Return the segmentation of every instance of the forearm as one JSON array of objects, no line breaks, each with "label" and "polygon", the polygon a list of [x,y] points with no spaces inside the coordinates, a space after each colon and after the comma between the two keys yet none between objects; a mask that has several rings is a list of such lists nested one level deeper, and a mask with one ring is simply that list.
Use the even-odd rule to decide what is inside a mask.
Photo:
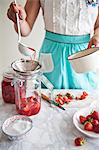
[{"label": "forearm", "polygon": [[[31,31],[31,29],[29,25],[25,19],[24,21],[22,21],[20,22],[20,26],[21,36],[24,36],[22,37],[28,36]],[[18,31],[17,24],[14,24],[15,31],[18,33]]]},{"label": "forearm", "polygon": [[98,10],[98,14],[96,22],[94,28],[94,34],[99,36],[99,7]]},{"label": "forearm", "polygon": [[[26,4],[24,8],[26,13],[26,17],[25,20],[20,20],[20,24],[21,34],[22,36],[26,36],[29,35],[29,34],[31,31],[37,17],[40,9],[40,1],[38,0],[27,0]],[[17,26],[17,24],[14,24],[14,25],[16,32],[18,31]]]},{"label": "forearm", "polygon": [[94,31],[94,35],[95,35],[99,36],[99,27],[97,27]]}]

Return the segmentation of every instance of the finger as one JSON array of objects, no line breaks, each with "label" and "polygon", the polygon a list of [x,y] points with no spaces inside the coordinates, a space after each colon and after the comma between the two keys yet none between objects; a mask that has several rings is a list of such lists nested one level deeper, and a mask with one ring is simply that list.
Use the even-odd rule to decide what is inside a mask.
[{"label": "finger", "polygon": [[93,44],[96,48],[98,43],[98,42],[94,37],[93,39]]},{"label": "finger", "polygon": [[24,20],[26,18],[26,14],[24,8],[20,5],[18,6],[19,12],[19,16],[21,20]]},{"label": "finger", "polygon": [[15,13],[19,13],[19,10],[17,6],[16,5],[15,3],[13,6],[13,9]]},{"label": "finger", "polygon": [[93,44],[91,39],[88,45],[88,48],[91,48]]},{"label": "finger", "polygon": [[13,2],[11,2],[10,6],[8,7],[10,7],[14,4],[15,4],[14,0]]},{"label": "finger", "polygon": [[94,46],[97,47],[97,43],[94,43]]},{"label": "finger", "polygon": [[16,15],[13,13],[11,13],[11,9],[8,9],[7,14],[8,18],[11,20],[16,23]]},{"label": "finger", "polygon": [[94,47],[99,47],[99,40],[97,40],[99,39],[95,40],[94,45],[96,46]]},{"label": "finger", "polygon": [[18,8],[14,2],[13,1],[10,5],[11,10],[15,13],[19,13],[19,12]]},{"label": "finger", "polygon": [[11,18],[10,11],[10,7],[7,12],[7,15],[10,20]]}]

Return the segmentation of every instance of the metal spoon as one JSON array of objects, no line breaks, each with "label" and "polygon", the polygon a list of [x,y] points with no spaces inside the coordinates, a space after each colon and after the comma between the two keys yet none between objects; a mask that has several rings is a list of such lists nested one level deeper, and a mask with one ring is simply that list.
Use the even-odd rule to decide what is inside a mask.
[{"label": "metal spoon", "polygon": [[[31,58],[31,56],[35,55],[35,50],[34,49],[29,47],[21,42],[21,35],[20,26],[18,13],[16,13],[17,22],[18,32],[18,48],[20,52],[21,53],[26,56],[30,56]],[[17,4],[16,0],[15,1],[16,6]],[[35,57],[36,56],[34,56],[34,57]]]}]

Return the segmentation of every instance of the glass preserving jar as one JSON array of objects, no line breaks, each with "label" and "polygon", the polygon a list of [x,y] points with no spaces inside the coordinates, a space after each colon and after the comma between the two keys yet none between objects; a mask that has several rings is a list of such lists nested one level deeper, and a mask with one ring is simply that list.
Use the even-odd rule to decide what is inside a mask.
[{"label": "glass preserving jar", "polygon": [[[22,115],[26,115],[28,116],[35,115],[40,111],[41,103],[41,78],[40,80],[41,73],[40,71],[41,67],[39,63],[39,62],[31,60],[18,60],[12,63],[12,67],[13,69],[16,73],[14,77],[15,96],[15,101],[17,112]],[[25,88],[22,88],[23,87]]]},{"label": "glass preserving jar", "polygon": [[2,97],[4,101],[4,102],[9,103],[10,103],[14,104],[15,102],[15,92],[13,82],[14,75],[14,71],[13,71],[11,69],[7,70],[7,71],[3,73],[3,78],[1,84],[2,93]]},{"label": "glass preserving jar", "polygon": [[[15,100],[17,112],[22,115],[26,115],[28,116],[35,115],[40,111],[41,101],[41,83],[39,79],[39,75],[37,74],[35,74],[31,76],[16,75],[14,79],[15,93]],[[22,88],[23,86],[24,88],[24,89]],[[23,93],[25,94],[20,94]]]},{"label": "glass preserving jar", "polygon": [[[1,83],[2,95],[2,99],[3,97],[4,102],[8,103],[15,104],[15,93],[14,82],[15,72],[10,68],[8,68],[6,72],[3,73],[3,79]],[[20,87],[19,91],[21,96],[25,95],[25,84],[24,82],[23,86]]]},{"label": "glass preserving jar", "polygon": [[41,103],[41,82],[49,89],[52,94],[52,92],[54,87],[50,81],[43,75],[42,71],[42,67],[39,63],[38,61],[34,60],[28,60],[20,59],[22,60],[17,60],[12,63],[11,65],[13,69],[16,73],[14,77],[15,96],[15,98],[16,108],[19,114],[23,115],[32,116],[30,115],[35,115],[40,111]]}]

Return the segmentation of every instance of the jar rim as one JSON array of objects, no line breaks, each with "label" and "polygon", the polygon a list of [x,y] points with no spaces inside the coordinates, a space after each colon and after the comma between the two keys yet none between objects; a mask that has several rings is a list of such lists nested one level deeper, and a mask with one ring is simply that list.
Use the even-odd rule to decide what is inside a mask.
[{"label": "jar rim", "polygon": [[10,79],[13,79],[15,74],[15,72],[14,71],[10,69],[10,70],[7,71],[3,73],[3,77]]}]

